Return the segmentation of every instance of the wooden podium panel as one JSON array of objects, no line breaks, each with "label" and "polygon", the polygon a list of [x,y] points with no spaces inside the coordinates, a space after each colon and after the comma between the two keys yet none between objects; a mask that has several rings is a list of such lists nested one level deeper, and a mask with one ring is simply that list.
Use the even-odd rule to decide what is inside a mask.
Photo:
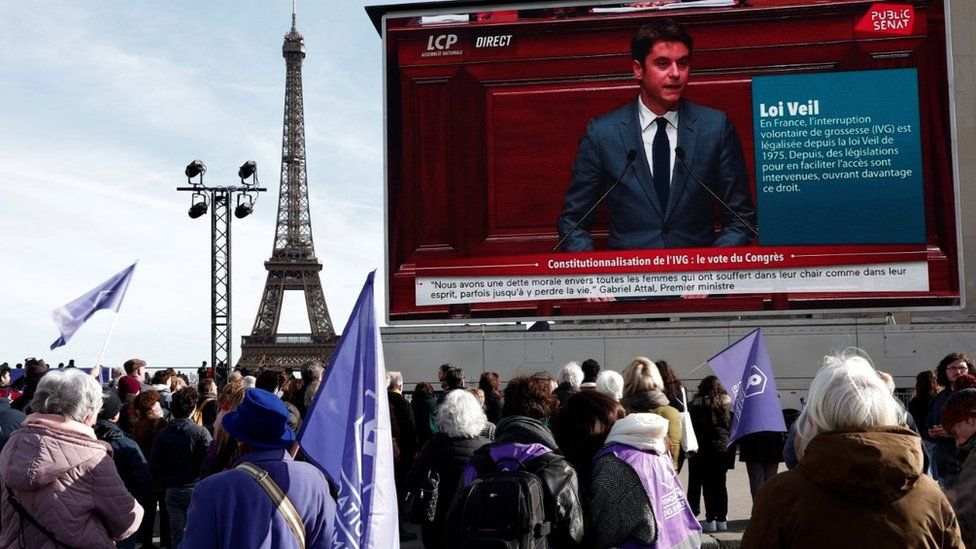
[{"label": "wooden podium panel", "polygon": [[[415,265],[423,261],[547,253],[558,240],[555,227],[579,142],[590,119],[635,99],[639,90],[632,73],[629,45],[632,32],[652,18],[670,16],[682,23],[695,40],[690,81],[685,98],[727,112],[741,139],[754,196],[755,174],[751,78],[766,75],[910,67],[918,68],[927,236],[932,287],[927,295],[842,295],[838,307],[889,306],[953,306],[959,296],[956,226],[951,159],[944,14],[941,2],[913,2],[917,19],[910,35],[877,37],[860,35],[855,28],[873,2],[838,0],[813,4],[794,0],[753,0],[750,6],[595,14],[578,7],[560,12],[544,9],[521,10],[517,21],[422,25],[415,16],[398,18],[394,9],[386,14],[388,180],[387,185],[390,320],[445,318],[447,309],[414,305]],[[635,305],[522,302],[463,306],[449,314],[502,318],[626,313]],[[774,299],[768,295],[749,298],[727,296],[707,299],[710,303],[651,305],[647,312],[803,309],[824,296],[806,295]],[[607,212],[599,210],[592,231],[597,250],[607,248]],[[476,11],[491,11],[483,4]]]}]

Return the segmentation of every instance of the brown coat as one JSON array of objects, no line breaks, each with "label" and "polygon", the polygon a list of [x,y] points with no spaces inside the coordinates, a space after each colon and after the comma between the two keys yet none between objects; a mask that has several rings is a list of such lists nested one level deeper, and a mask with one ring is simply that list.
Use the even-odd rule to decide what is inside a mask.
[{"label": "brown coat", "polygon": [[829,548],[833,549],[886,547],[911,548],[963,548],[958,522],[946,498],[933,480],[922,474],[923,456],[918,435],[903,427],[881,427],[865,431],[823,433],[811,440],[797,468],[780,474],[765,483],[756,497],[752,517],[743,538],[741,548]]}]

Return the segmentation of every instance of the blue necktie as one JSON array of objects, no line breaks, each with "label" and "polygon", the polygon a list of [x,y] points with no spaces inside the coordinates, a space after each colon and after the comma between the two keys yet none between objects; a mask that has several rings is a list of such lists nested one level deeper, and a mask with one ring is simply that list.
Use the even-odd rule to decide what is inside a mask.
[{"label": "blue necktie", "polygon": [[652,153],[653,157],[652,161],[653,179],[654,186],[663,212],[667,210],[670,187],[670,174],[671,170],[670,163],[671,148],[666,129],[668,122],[664,117],[659,117],[655,119],[658,127],[652,145]]}]

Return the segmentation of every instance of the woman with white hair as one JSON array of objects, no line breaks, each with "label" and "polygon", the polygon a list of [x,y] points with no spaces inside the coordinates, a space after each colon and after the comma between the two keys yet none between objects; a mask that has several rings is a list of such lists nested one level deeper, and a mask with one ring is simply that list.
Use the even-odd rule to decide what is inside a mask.
[{"label": "woman with white hair", "polygon": [[896,547],[963,548],[955,514],[937,484],[923,473],[923,452],[919,437],[903,425],[904,411],[867,359],[856,348],[838,355],[825,357],[823,366],[812,382],[806,407],[797,421],[796,451],[800,462],[797,468],[776,476],[766,482],[757,494],[751,518],[742,542],[742,548]]},{"label": "woman with white hair", "polygon": [[34,413],[29,415],[21,428],[13,432],[0,455],[0,477],[3,481],[0,514],[4,530],[0,534],[0,547],[26,547],[35,548],[72,547],[115,548],[115,541],[127,538],[138,529],[144,510],[127,491],[116,469],[107,443],[98,440],[92,427],[102,406],[102,390],[94,378],[77,369],[50,371],[41,379],[31,403]]},{"label": "woman with white hair", "polygon": [[433,520],[421,520],[422,542],[427,549],[446,547],[444,521],[454,495],[457,491],[464,468],[473,452],[490,441],[480,435],[487,425],[487,419],[481,405],[473,394],[459,390],[447,393],[437,411],[436,422],[439,431],[423,447],[409,474],[406,482],[408,499],[420,493],[426,487],[432,487],[436,478],[437,501]]},{"label": "woman with white hair", "polygon": [[668,420],[668,431],[669,451],[673,459],[674,466],[677,471],[681,437],[681,423],[679,411],[670,405],[670,400],[664,392],[664,382],[656,364],[647,357],[636,357],[625,370],[623,376],[624,381],[623,396],[620,402],[629,413],[653,413],[661,416]]},{"label": "woman with white hair", "polygon": [[609,395],[619,402],[623,395],[623,391],[624,383],[623,378],[620,373],[612,370],[603,370],[597,375],[596,386],[596,390]]},{"label": "woman with white hair", "polygon": [[574,361],[566,364],[560,371],[557,378],[559,384],[554,392],[562,404],[564,402],[579,391],[584,375],[580,365]]}]

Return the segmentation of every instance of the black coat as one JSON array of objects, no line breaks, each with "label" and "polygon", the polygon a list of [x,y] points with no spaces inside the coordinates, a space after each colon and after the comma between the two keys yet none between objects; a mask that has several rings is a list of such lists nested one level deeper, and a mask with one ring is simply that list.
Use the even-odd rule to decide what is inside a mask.
[{"label": "black coat", "polygon": [[417,449],[417,434],[415,425],[414,414],[410,404],[402,394],[392,391],[388,391],[388,399],[391,416],[395,416],[399,432],[396,441],[401,453],[401,459],[405,460],[409,463],[412,462]]},{"label": "black coat", "polygon": [[438,488],[438,501],[435,522],[429,526],[440,530],[445,517],[459,485],[463,471],[469,459],[477,449],[488,443],[487,439],[479,436],[472,438],[452,438],[442,433],[437,433],[422,448],[409,473],[407,483],[407,492],[415,492],[423,486],[430,470],[437,471],[440,481]]},{"label": "black coat", "polygon": [[433,417],[436,411],[436,400],[434,396],[426,393],[415,391],[412,398],[411,405],[415,422],[415,428],[419,446],[422,447],[432,436],[434,432]]},{"label": "black coat", "polygon": [[[584,522],[577,477],[575,470],[563,457],[551,433],[543,423],[537,420],[522,416],[511,416],[505,418],[497,425],[495,439],[491,446],[513,443],[527,444],[538,443],[551,449],[560,459],[554,460],[537,473],[542,483],[545,494],[547,517],[555,527],[549,537],[549,548],[577,547],[583,540]],[[490,447],[486,446],[472,456],[472,463],[479,461],[493,461],[488,452]]]},{"label": "black coat", "polygon": [[502,393],[493,390],[485,392],[485,411],[488,421],[497,425],[501,419],[504,400]]},{"label": "black coat", "polygon": [[735,442],[739,449],[739,461],[746,462],[779,463],[784,461],[783,454],[787,433],[783,432],[764,431],[749,434],[741,437]]},{"label": "black coat", "polygon": [[113,450],[113,459],[120,477],[129,493],[139,502],[148,502],[151,496],[153,487],[153,480],[147,460],[134,440],[127,436],[117,424],[105,419],[98,419],[94,427],[95,433],[98,439],[109,443]]}]

